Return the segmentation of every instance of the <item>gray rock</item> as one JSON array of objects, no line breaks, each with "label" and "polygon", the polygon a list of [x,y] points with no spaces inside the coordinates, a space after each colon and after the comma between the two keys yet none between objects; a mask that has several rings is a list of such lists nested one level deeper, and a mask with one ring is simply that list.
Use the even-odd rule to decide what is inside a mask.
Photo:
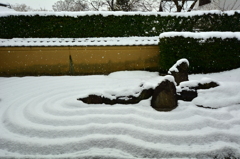
[{"label": "gray rock", "polygon": [[195,87],[189,87],[192,89],[197,89],[195,90],[202,89],[208,89],[217,87],[220,85],[216,82],[214,81],[210,81],[212,82],[200,83]]},{"label": "gray rock", "polygon": [[175,80],[175,81],[177,84],[178,86],[181,82],[186,81],[188,81],[188,73],[189,63],[187,59],[181,59],[179,60],[170,68],[168,72],[169,74],[174,76]]},{"label": "gray rock", "polygon": [[110,99],[106,97],[100,95],[96,95],[92,94],[87,97],[83,98],[79,98],[76,100],[79,100],[87,104],[107,104],[111,105],[118,104],[136,104],[143,100],[147,99],[151,97],[153,93],[153,89],[151,88],[149,89],[143,89],[141,93],[136,97],[132,95],[126,96],[119,96],[115,98],[117,99]]},{"label": "gray rock", "polygon": [[84,98],[80,98],[77,100],[80,100],[85,103],[88,104],[102,104],[103,102],[103,97],[96,95],[92,94],[92,95],[87,96],[89,97]]},{"label": "gray rock", "polygon": [[153,93],[153,95],[151,101],[151,105],[155,110],[160,111],[170,111],[174,109],[178,106],[177,97],[176,89],[174,79],[173,77],[169,78],[165,78],[155,89]]},{"label": "gray rock", "polygon": [[193,90],[195,89],[191,90],[183,90],[180,92],[178,92],[178,100],[189,101],[191,101],[198,96],[197,90]]},{"label": "gray rock", "polygon": [[203,79],[196,81],[191,81],[183,82],[178,86],[182,89],[180,90],[185,90],[189,89],[192,90],[207,89],[218,87],[220,84],[218,82],[214,81],[211,79],[207,78],[203,78]]}]

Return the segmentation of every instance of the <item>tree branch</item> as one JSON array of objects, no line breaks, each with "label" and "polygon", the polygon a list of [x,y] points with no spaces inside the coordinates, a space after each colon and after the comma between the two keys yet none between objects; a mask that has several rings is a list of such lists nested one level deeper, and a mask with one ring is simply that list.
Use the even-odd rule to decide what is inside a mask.
[{"label": "tree branch", "polygon": [[92,2],[90,3],[93,8],[97,11],[99,10],[99,5],[98,8],[95,7]]},{"label": "tree branch", "polygon": [[188,12],[192,11],[192,10],[196,4],[198,0],[195,0],[192,4],[188,10]]}]

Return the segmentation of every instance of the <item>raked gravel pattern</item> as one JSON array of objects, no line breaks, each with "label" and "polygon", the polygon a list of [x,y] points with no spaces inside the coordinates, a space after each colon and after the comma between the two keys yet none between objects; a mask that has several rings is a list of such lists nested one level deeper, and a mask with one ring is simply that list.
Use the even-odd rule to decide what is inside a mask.
[{"label": "raked gravel pattern", "polygon": [[[97,76],[88,76],[32,77],[24,77],[0,78],[0,158],[122,158],[126,159],[137,158],[208,158],[230,156],[240,157],[240,104],[238,103],[217,109],[206,109],[195,106],[194,102],[187,102],[179,101],[179,107],[170,112],[158,112],[151,108],[149,99],[134,105],[121,105],[119,104],[111,106],[102,104],[88,105],[76,99],[92,93],[122,93],[136,89],[142,83],[151,82],[156,84],[162,78],[155,73],[139,71],[113,73],[108,76],[95,75]],[[204,92],[199,92],[202,99],[204,96]],[[190,76],[193,79],[203,75]],[[240,85],[237,81],[235,87]]]}]

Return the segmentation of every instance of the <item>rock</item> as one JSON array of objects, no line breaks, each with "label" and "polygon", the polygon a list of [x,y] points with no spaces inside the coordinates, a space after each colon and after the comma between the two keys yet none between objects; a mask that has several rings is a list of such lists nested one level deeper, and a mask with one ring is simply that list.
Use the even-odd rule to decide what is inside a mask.
[{"label": "rock", "polygon": [[76,100],[80,100],[87,104],[102,104],[103,102],[103,97],[96,95],[89,95],[89,96],[85,98],[80,98]]},{"label": "rock", "polygon": [[153,95],[151,101],[151,105],[155,110],[160,111],[170,111],[174,109],[178,106],[177,97],[176,89],[175,84],[174,78],[171,76],[166,76],[164,80],[156,87],[153,93]]},{"label": "rock", "polygon": [[177,84],[178,86],[181,82],[186,81],[188,81],[188,73],[189,63],[187,59],[181,59],[179,60],[170,68],[168,72],[169,74],[174,76],[175,80],[175,81]]},{"label": "rock", "polygon": [[[112,95],[112,98],[108,98],[101,95],[90,94],[88,97],[76,99],[85,103],[90,104],[107,104],[111,105],[118,104],[136,104],[145,99],[152,97],[151,101],[151,105],[155,110],[160,111],[170,111],[174,109],[178,106],[178,100],[191,101],[198,96],[197,89],[208,89],[213,88],[219,86],[219,84],[208,78],[204,78],[199,81],[188,81],[188,71],[189,63],[187,59],[178,60],[170,69],[168,73],[172,75],[165,76],[161,82],[155,89],[151,88],[146,89],[141,84],[141,93],[137,91],[134,95],[124,96],[118,96]],[[176,88],[176,84],[178,85]],[[137,96],[135,95],[140,94]]]},{"label": "rock", "polygon": [[214,88],[220,85],[216,82],[212,81],[211,82],[201,83],[197,84],[199,85],[195,87],[192,87],[192,89],[197,89],[195,90],[202,89],[207,89]]},{"label": "rock", "polygon": [[182,89],[181,90],[191,89],[190,90],[208,89],[217,87],[218,85],[219,87],[219,83],[216,82],[209,78],[204,78],[200,80],[196,80],[183,82],[178,86]]},{"label": "rock", "polygon": [[204,78],[198,81],[199,80],[197,80],[181,82],[181,83],[178,87],[178,99],[180,100],[187,101],[191,101],[198,96],[197,90],[202,89],[208,89],[213,88],[219,86],[219,84],[208,78]]},{"label": "rock", "polygon": [[153,89],[151,88],[149,89],[143,89],[141,93],[136,97],[131,95],[127,96],[121,96],[117,97],[114,99],[110,99],[103,96],[96,95],[92,94],[85,98],[81,98],[77,99],[87,104],[107,104],[111,105],[118,104],[136,104],[140,102],[142,100],[147,99],[151,97],[153,93]]},{"label": "rock", "polygon": [[191,101],[198,96],[198,94],[196,90],[183,90],[180,92],[178,92],[178,100],[189,101]]}]

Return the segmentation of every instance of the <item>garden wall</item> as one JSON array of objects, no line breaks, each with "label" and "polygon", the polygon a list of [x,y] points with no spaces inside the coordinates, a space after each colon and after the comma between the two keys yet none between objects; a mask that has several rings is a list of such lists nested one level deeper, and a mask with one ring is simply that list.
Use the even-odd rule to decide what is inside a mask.
[{"label": "garden wall", "polygon": [[101,74],[107,74],[115,71],[130,70],[149,70],[156,71],[158,70],[159,54],[159,47],[156,45],[150,45],[146,46],[64,46],[52,47],[54,46],[46,47],[0,47],[0,76],[27,76],[31,75],[35,76],[42,75],[78,75]]}]

